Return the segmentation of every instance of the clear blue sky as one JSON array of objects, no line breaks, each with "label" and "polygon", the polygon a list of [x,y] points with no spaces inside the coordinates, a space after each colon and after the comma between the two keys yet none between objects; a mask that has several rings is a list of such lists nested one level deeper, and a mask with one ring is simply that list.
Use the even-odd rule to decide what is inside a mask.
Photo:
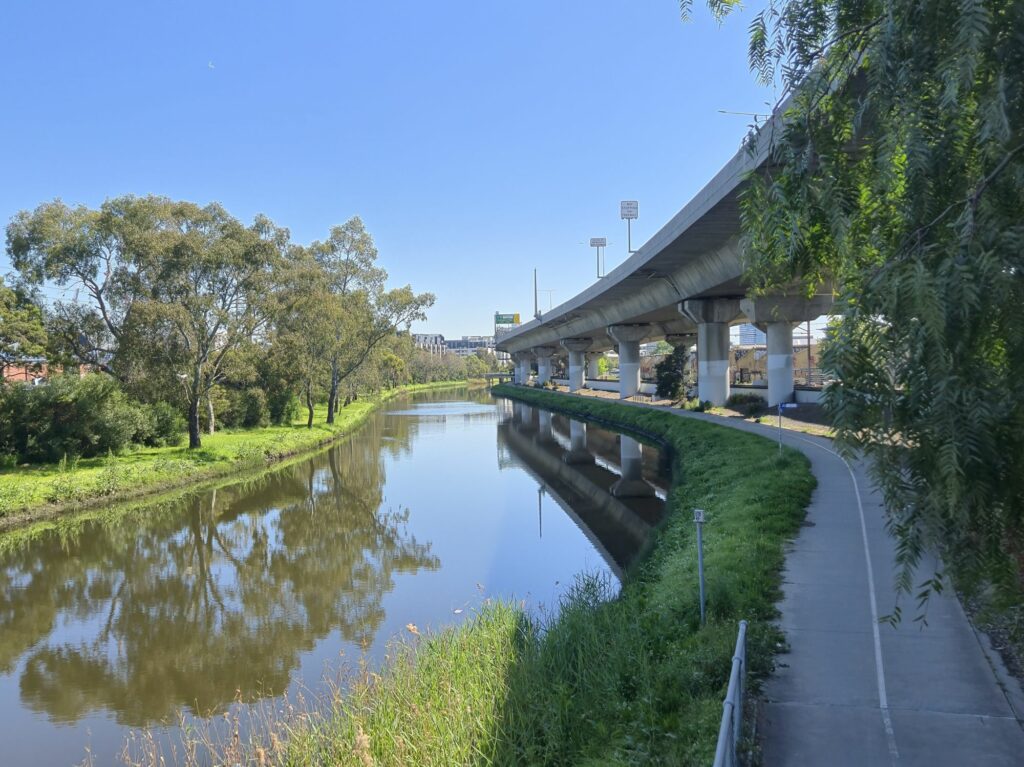
[{"label": "clear blue sky", "polygon": [[634,248],[661,227],[737,151],[749,119],[718,114],[719,109],[763,113],[774,94],[757,86],[745,63],[750,7],[718,25],[698,1],[691,22],[680,22],[677,0],[451,2],[78,2],[6,2],[0,12],[0,221],[54,197],[95,206],[112,195],[153,193],[200,202],[218,201],[243,221],[264,212],[302,243],[326,236],[329,227],[359,214],[374,236],[393,285],[408,283],[438,295],[429,320],[416,328],[456,336],[491,332],[494,310],[532,314],[532,268],[558,304],[594,281],[594,260],[588,237],[608,236],[608,269],[625,257],[625,229],[617,214],[620,199],[640,200]]}]

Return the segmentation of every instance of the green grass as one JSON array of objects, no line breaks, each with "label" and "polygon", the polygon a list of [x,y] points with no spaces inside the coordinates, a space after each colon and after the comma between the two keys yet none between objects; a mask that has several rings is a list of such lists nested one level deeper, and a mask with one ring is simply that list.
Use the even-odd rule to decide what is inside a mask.
[{"label": "green grass", "polygon": [[[613,765],[624,764],[708,765],[712,760],[739,619],[748,619],[748,662],[755,679],[767,674],[782,637],[771,625],[779,592],[784,542],[796,534],[815,482],[804,457],[757,436],[664,412],[513,387],[497,387],[495,392],[619,428],[659,442],[672,451],[675,481],[668,499],[668,513],[645,557],[632,569],[617,597],[608,583],[585,575],[564,598],[557,616],[541,622],[510,604],[488,603],[468,623],[433,636],[396,643],[380,673],[363,670],[335,692],[328,710],[270,717],[244,746],[213,747],[216,762],[292,765]],[[708,623],[700,626],[692,508],[706,509],[705,557],[708,591]]]},{"label": "green grass", "polygon": [[326,404],[317,407],[313,429],[306,429],[306,414],[291,425],[239,430],[226,430],[203,436],[201,449],[189,450],[185,447],[139,448],[117,455],[57,464],[24,465],[0,470],[0,528],[7,528],[45,516],[138,497],[204,481],[269,464],[290,456],[317,448],[355,429],[383,402],[405,392],[466,384],[445,382],[401,387],[379,395],[363,397],[338,411],[334,425],[325,424]]}]

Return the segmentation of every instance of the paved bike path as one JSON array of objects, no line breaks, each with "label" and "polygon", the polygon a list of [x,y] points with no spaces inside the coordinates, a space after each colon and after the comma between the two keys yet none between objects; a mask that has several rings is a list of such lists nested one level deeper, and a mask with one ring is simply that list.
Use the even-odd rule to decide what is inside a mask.
[{"label": "paved bike path", "polygon": [[[784,430],[782,443],[807,455],[817,482],[804,526],[787,551],[779,624],[786,635],[790,652],[778,656],[776,672],[765,682],[760,705],[760,737],[765,767],[967,767],[1024,767],[1024,691],[968,620],[956,595],[947,591],[931,598],[925,628],[913,621],[917,602],[904,598],[903,621],[895,627],[877,622],[895,606],[895,545],[885,529],[884,508],[862,462],[846,463],[832,448],[831,440]],[[778,429],[737,419],[659,408],[678,416],[695,418],[777,439]],[[922,578],[934,573],[935,560],[923,562],[919,572]],[[627,402],[636,407],[658,407]]]}]

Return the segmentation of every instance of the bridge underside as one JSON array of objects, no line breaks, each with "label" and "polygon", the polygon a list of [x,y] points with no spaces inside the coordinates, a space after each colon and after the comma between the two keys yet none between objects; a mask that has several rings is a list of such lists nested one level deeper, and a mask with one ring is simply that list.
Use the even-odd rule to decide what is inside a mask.
[{"label": "bridge underside", "polygon": [[[568,354],[570,389],[585,387],[585,371],[593,362],[593,356],[615,348],[619,355],[621,398],[636,395],[640,385],[639,344],[664,339],[675,347],[697,345],[698,397],[721,406],[729,396],[730,366],[729,325],[742,321],[754,323],[767,333],[768,403],[772,405],[793,399],[792,329],[795,324],[812,320],[830,311],[832,294],[826,291],[810,299],[796,294],[749,298],[743,277],[740,240],[740,198],[751,174],[765,168],[770,141],[761,141],[758,153],[742,148],[703,190],[632,256],[605,277],[570,300],[500,339],[497,348],[511,353],[516,361],[516,382],[526,383],[535,362],[540,384],[551,377],[552,358]],[[777,129],[776,120],[764,130]]]}]

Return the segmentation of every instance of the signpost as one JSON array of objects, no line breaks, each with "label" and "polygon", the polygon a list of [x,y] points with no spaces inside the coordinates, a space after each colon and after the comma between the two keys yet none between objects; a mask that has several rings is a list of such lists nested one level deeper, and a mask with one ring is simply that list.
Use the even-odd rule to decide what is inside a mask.
[{"label": "signpost", "polygon": [[597,278],[602,278],[602,250],[607,246],[607,240],[603,237],[595,237],[590,239],[590,246],[596,248],[597,266]]},{"label": "signpost", "polygon": [[779,451],[780,457],[782,452],[782,411],[785,409],[791,409],[799,407],[797,403],[782,403],[780,402],[778,406],[778,418],[779,440]]},{"label": "signpost", "polygon": [[638,218],[638,201],[632,200],[620,201],[620,218],[627,221],[627,248],[629,255],[634,253],[631,247],[631,221]]},{"label": "signpost", "polygon": [[705,624],[705,586],[703,556],[702,527],[705,520],[705,512],[701,509],[694,509],[694,521],[696,525],[697,537],[698,563],[699,585],[700,616],[701,624]]}]

